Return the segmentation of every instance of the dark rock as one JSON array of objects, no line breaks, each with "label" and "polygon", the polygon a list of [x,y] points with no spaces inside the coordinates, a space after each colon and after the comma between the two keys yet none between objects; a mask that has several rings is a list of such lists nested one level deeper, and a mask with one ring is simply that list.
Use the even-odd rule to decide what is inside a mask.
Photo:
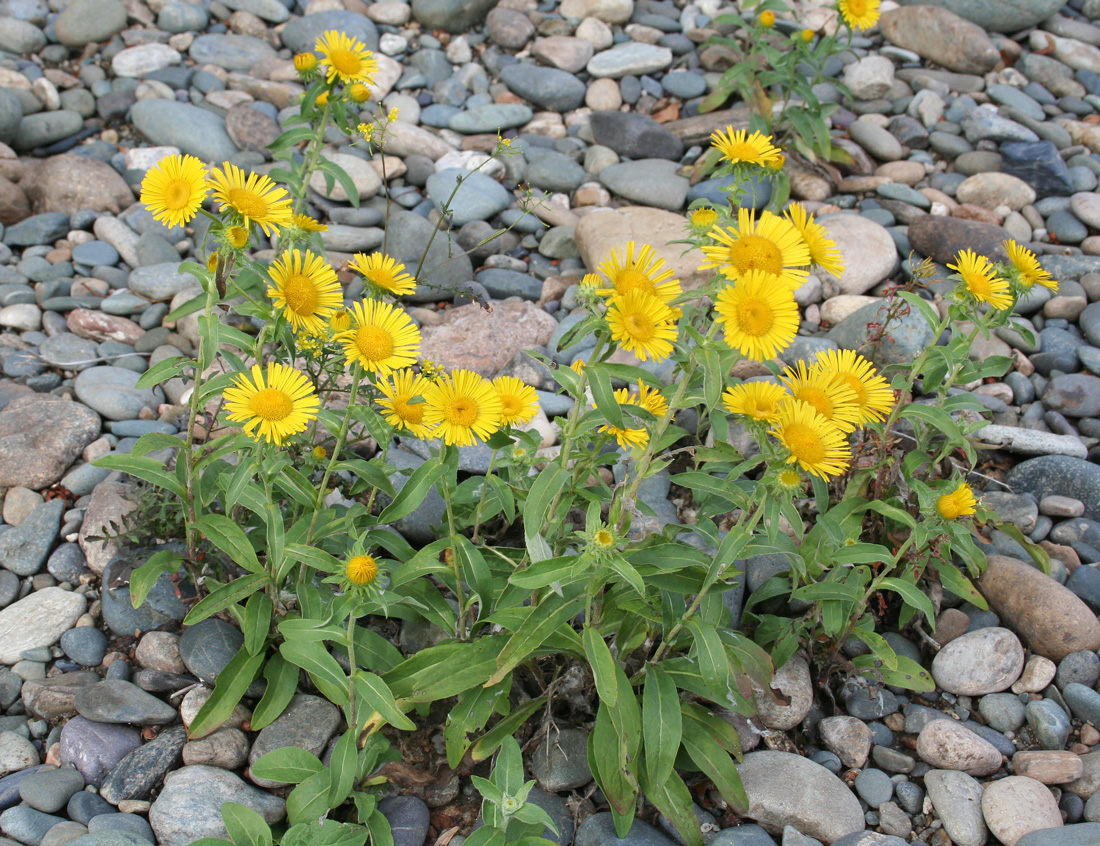
[{"label": "dark rock", "polygon": [[226,621],[215,618],[209,618],[186,630],[180,638],[180,652],[185,665],[191,673],[209,684],[213,684],[220,673],[243,645],[244,639],[239,629]]},{"label": "dark rock", "polygon": [[102,723],[144,725],[162,725],[170,723],[178,718],[178,712],[172,707],[129,682],[115,679],[103,681],[83,688],[76,695],[74,702],[77,712],[86,719]]},{"label": "dark rock", "polygon": [[155,739],[136,749],[119,762],[101,786],[100,793],[105,800],[116,805],[124,799],[145,799],[149,794],[163,779],[165,775],[179,763],[183,747],[187,740],[187,730],[182,726],[176,726],[162,732]]},{"label": "dark rock", "polygon": [[596,111],[591,114],[591,128],[596,142],[610,148],[621,155],[634,159],[657,158],[679,160],[683,153],[683,143],[677,136],[647,115],[614,111]]},{"label": "dark rock", "polygon": [[521,63],[505,67],[501,73],[501,80],[515,93],[543,109],[559,112],[565,112],[578,108],[584,101],[586,90],[585,85],[574,75],[562,70]]},{"label": "dark rock", "polygon": [[913,249],[941,264],[955,263],[959,252],[966,248],[988,257],[995,262],[1007,262],[1008,258],[1002,246],[1002,242],[1011,238],[1007,230],[993,224],[937,215],[927,215],[916,219],[909,225],[908,236]]},{"label": "dark rock", "polygon": [[388,821],[392,830],[394,846],[424,846],[430,822],[430,813],[423,801],[413,796],[404,795],[385,798],[378,805],[378,809]]}]

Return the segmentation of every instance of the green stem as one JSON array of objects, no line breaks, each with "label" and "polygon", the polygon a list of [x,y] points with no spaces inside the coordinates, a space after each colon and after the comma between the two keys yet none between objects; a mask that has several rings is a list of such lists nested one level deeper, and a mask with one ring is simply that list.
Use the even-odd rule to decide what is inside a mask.
[{"label": "green stem", "polygon": [[475,544],[477,543],[481,522],[481,516],[488,488],[487,477],[492,474],[499,450],[493,449],[486,474],[486,481],[483,482],[478,504],[475,510],[472,540]]},{"label": "green stem", "polygon": [[348,690],[349,704],[347,721],[349,726],[357,728],[356,711],[356,698],[354,686],[354,679],[357,669],[355,651],[355,634],[357,609],[353,607],[349,613],[347,626],[348,654],[350,669],[348,684]]},{"label": "green stem", "polygon": [[[450,563],[454,573],[456,599],[459,605],[456,622],[456,637],[460,640],[465,640],[466,636],[465,615],[465,598],[461,575],[456,553],[453,544],[450,548]],[[445,509],[448,525],[449,538],[453,538],[456,534],[451,495],[451,484],[445,483],[440,485],[445,505]]]},{"label": "green stem", "polygon": [[308,191],[308,182],[316,167],[324,141],[324,134],[327,127],[331,109],[331,105],[326,102],[319,119],[314,136],[311,140],[301,171],[300,190],[294,198],[293,210],[295,214],[300,213]]}]

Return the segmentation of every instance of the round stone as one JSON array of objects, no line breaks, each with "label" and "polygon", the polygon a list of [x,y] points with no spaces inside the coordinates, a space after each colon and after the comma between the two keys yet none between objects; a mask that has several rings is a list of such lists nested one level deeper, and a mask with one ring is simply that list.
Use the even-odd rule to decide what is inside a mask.
[{"label": "round stone", "polygon": [[941,688],[957,695],[982,696],[1007,689],[1019,678],[1024,666],[1024,649],[1016,635],[1008,629],[996,627],[982,629],[960,636],[941,649],[932,662],[932,676]]}]

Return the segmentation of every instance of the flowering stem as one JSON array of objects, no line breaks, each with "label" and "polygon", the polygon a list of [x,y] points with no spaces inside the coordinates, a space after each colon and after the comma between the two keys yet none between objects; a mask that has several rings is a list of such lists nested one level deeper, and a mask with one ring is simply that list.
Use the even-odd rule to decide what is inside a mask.
[{"label": "flowering stem", "polygon": [[[456,637],[460,640],[465,640],[466,636],[465,615],[465,599],[460,570],[453,544],[447,551],[449,555],[449,563],[454,574],[455,582],[455,593],[459,608],[456,617]],[[448,523],[449,537],[453,538],[456,532],[450,490],[452,485],[444,483],[439,485],[445,504],[445,510]]]},{"label": "flowering stem", "polygon": [[486,482],[483,483],[478,503],[475,512],[473,526],[472,542],[476,544],[478,540],[479,531],[481,523],[481,515],[485,500],[488,486],[487,479],[492,473],[500,450],[494,449],[491,454],[490,460],[486,474]]},{"label": "flowering stem", "polygon": [[314,137],[310,140],[310,144],[301,170],[302,178],[299,191],[294,198],[293,210],[295,214],[300,213],[307,192],[309,180],[315,169],[324,143],[324,136],[331,110],[331,105],[326,102],[315,130]]},{"label": "flowering stem", "polygon": [[357,669],[355,651],[355,633],[357,608],[353,607],[348,616],[347,630],[349,666],[350,670],[348,681],[348,692],[349,704],[347,720],[349,726],[355,727],[357,723],[356,716],[356,701],[354,683],[354,679]]}]

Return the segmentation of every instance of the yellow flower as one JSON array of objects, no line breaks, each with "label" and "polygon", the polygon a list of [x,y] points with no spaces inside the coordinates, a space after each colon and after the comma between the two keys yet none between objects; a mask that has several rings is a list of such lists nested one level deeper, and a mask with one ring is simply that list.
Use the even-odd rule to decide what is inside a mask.
[{"label": "yellow flower", "polygon": [[362,554],[347,560],[345,572],[347,579],[352,583],[359,586],[365,586],[374,581],[378,573],[377,560],[371,555]]},{"label": "yellow flower", "polygon": [[766,10],[760,14],[758,19],[761,25],[766,28],[770,28],[774,26],[775,22],[775,13],[769,10]]},{"label": "yellow flower", "polygon": [[765,361],[773,358],[793,341],[799,327],[799,313],[792,291],[769,274],[754,270],[747,273],[738,282],[724,287],[717,297],[715,309],[723,329],[726,343],[747,357],[759,361]]},{"label": "yellow flower", "polygon": [[501,403],[501,424],[507,426],[525,424],[534,418],[539,408],[538,396],[534,388],[511,376],[500,376],[493,380],[493,385],[499,395]]},{"label": "yellow flower", "polygon": [[297,53],[293,58],[293,63],[295,68],[298,73],[303,74],[313,70],[317,65],[317,58],[314,53],[310,52]]},{"label": "yellow flower", "polygon": [[292,220],[292,224],[297,227],[307,232],[323,232],[328,230],[328,227],[318,222],[310,216],[303,214],[294,214]]},{"label": "yellow flower", "polygon": [[228,419],[243,424],[242,428],[250,437],[279,445],[288,437],[304,431],[312,420],[316,418],[319,403],[312,384],[304,373],[282,364],[272,362],[267,365],[266,377],[259,364],[251,367],[251,381],[248,374],[240,373],[235,376],[233,386],[225,390],[224,395]]},{"label": "yellow flower", "polygon": [[243,219],[245,228],[254,222],[269,236],[280,227],[292,225],[292,201],[286,190],[279,188],[268,176],[250,173],[246,176],[245,171],[226,161],[221,169],[215,168],[210,177],[214,198],[220,202],[223,212],[227,207]]},{"label": "yellow flower", "polygon": [[626,247],[625,257],[621,257],[618,251],[613,251],[598,268],[609,280],[611,287],[598,289],[597,293],[603,296],[621,295],[633,290],[639,290],[654,296],[666,305],[682,293],[680,282],[672,278],[673,270],[668,267],[664,259],[656,255],[653,247],[647,244],[642,245],[635,259],[635,241],[629,241]]},{"label": "yellow flower", "polygon": [[1052,279],[1051,274],[1042,267],[1034,253],[1012,240],[1007,240],[1002,244],[1012,264],[1018,272],[1018,277],[1021,285],[1026,288],[1030,288],[1037,283],[1053,291],[1058,291],[1058,282]]},{"label": "yellow flower", "polygon": [[281,256],[273,261],[268,271],[273,284],[267,291],[277,307],[282,309],[293,331],[305,330],[313,334],[324,333],[324,320],[338,308],[342,301],[342,292],[334,269],[321,257],[307,250],[303,253],[295,249],[285,251]]},{"label": "yellow flower", "polygon": [[937,499],[936,506],[937,511],[944,519],[953,520],[963,516],[970,516],[976,513],[976,507],[977,501],[970,486],[962,481],[955,490],[948,494],[944,494]]},{"label": "yellow flower", "polygon": [[395,259],[375,251],[369,257],[362,253],[356,253],[350,263],[350,267],[365,277],[367,281],[389,293],[398,296],[409,294],[416,290],[416,280],[405,271],[405,265],[397,263]]},{"label": "yellow flower", "polygon": [[820,374],[834,379],[847,385],[855,395],[855,402],[859,412],[858,425],[884,420],[894,406],[894,393],[885,379],[875,373],[872,363],[852,350],[828,350],[818,354],[817,361],[811,369],[811,373]]},{"label": "yellow flower", "polygon": [[794,202],[790,206],[785,216],[799,232],[809,249],[811,263],[834,276],[842,276],[845,268],[844,262],[835,242],[827,236],[824,227],[815,222],[813,218],[800,203]]},{"label": "yellow flower", "polygon": [[770,382],[761,381],[740,384],[727,389],[723,394],[723,406],[729,413],[746,416],[756,420],[769,421],[773,418],[780,402],[790,397],[784,387]]},{"label": "yellow flower", "polygon": [[318,107],[323,107],[327,105],[329,100],[330,95],[329,91],[323,91],[314,99],[314,105]]},{"label": "yellow flower", "polygon": [[726,133],[716,131],[710,135],[712,145],[722,153],[722,158],[731,164],[749,164],[767,167],[782,151],[772,144],[772,136],[765,136],[757,130],[750,134],[745,129],[734,131],[732,127],[727,127]]},{"label": "yellow flower", "polygon": [[988,258],[981,256],[970,250],[962,250],[958,255],[956,264],[947,264],[948,269],[956,270],[969,293],[976,301],[987,303],[997,309],[1008,309],[1014,304],[1007,282],[996,277],[995,271]]},{"label": "yellow flower", "polygon": [[586,365],[586,362],[582,359],[578,359],[570,364],[570,369],[571,369],[578,374],[582,372]]},{"label": "yellow flower", "polygon": [[[619,389],[614,392],[614,398],[619,405],[634,405],[645,409],[656,417],[661,418],[668,412],[668,402],[659,391],[640,382],[637,393],[633,392],[626,388]],[[625,450],[635,446],[641,447],[648,443],[649,435],[645,428],[620,428],[609,424],[600,427],[598,432],[613,434],[620,448]]]},{"label": "yellow flower", "polygon": [[719,215],[716,209],[709,207],[701,207],[696,209],[691,213],[690,220],[690,225],[695,229],[701,233],[709,231],[715,225],[719,219]]},{"label": "yellow flower", "polygon": [[815,36],[814,30],[806,28],[801,31],[800,35],[803,42],[808,43],[812,42]]},{"label": "yellow flower", "polygon": [[793,291],[802,285],[809,273],[805,268],[811,261],[809,248],[793,223],[764,210],[759,220],[753,220],[751,209],[741,208],[738,212],[738,228],[715,227],[710,236],[717,244],[703,245],[701,249],[708,260],[700,269],[717,268],[728,278],[737,279],[751,270],[759,270],[779,278]]},{"label": "yellow flower", "polygon": [[406,312],[388,303],[376,299],[364,303],[358,302],[353,305],[352,328],[337,335],[335,340],[343,344],[348,363],[358,362],[369,372],[384,376],[396,369],[410,366],[414,363],[419,352],[420,332]]},{"label": "yellow flower", "polygon": [[392,107],[387,114],[386,119],[387,123],[391,123],[396,121],[399,112],[397,107]]},{"label": "yellow flower", "polygon": [[351,315],[345,310],[341,309],[333,312],[329,318],[329,325],[333,333],[339,333],[347,331],[351,325]]},{"label": "yellow flower", "polygon": [[793,492],[801,489],[803,485],[803,480],[801,474],[793,468],[789,467],[784,467],[775,475],[775,484],[784,491]]},{"label": "yellow flower", "polygon": [[[376,386],[386,398],[377,401],[384,412],[383,418],[393,426],[410,432],[416,437],[424,439],[430,437],[431,429],[424,422],[424,413],[427,406],[423,398],[430,384],[426,378],[410,369],[404,369],[393,373],[389,379],[378,380]],[[414,402],[418,397],[420,401]]]},{"label": "yellow flower", "polygon": [[423,358],[420,364],[420,371],[423,376],[430,381],[434,381],[441,377],[445,372],[445,368],[431,359]]},{"label": "yellow flower", "polygon": [[211,273],[216,273],[218,262],[218,256],[217,252],[212,252],[208,257],[206,263],[207,270]]},{"label": "yellow flower", "polygon": [[877,23],[880,17],[880,0],[838,0],[838,9],[846,25],[851,29],[869,29]]},{"label": "yellow flower", "polygon": [[861,417],[856,395],[846,382],[834,378],[831,374],[821,373],[808,369],[804,361],[798,361],[796,368],[787,367],[780,378],[793,398],[812,406],[816,412],[845,433],[853,431]]},{"label": "yellow flower", "polygon": [[331,29],[319,37],[314,49],[322,55],[322,67],[326,69],[326,81],[331,84],[338,79],[346,85],[357,82],[370,84],[377,69],[377,64],[372,53],[362,43],[342,32]]},{"label": "yellow flower", "polygon": [[433,428],[432,437],[442,437],[446,445],[468,446],[474,444],[476,438],[486,439],[499,429],[502,417],[501,399],[497,391],[487,379],[472,371],[460,369],[443,376],[426,388],[424,396],[427,406],[425,413],[425,423]]},{"label": "yellow flower", "polygon": [[142,182],[141,201],[152,213],[154,219],[171,227],[184,225],[196,215],[208,192],[207,171],[202,161],[192,155],[177,155],[166,156],[147,172]]},{"label": "yellow flower", "polygon": [[321,445],[317,445],[312,449],[312,454],[315,459],[322,462],[328,455],[327,449]]},{"label": "yellow flower", "polygon": [[787,464],[796,463],[806,471],[825,479],[843,473],[850,461],[850,450],[843,433],[808,404],[797,400],[789,400],[782,403],[777,411],[770,434],[789,452]]},{"label": "yellow flower", "polygon": [[357,129],[364,137],[366,141],[370,142],[374,131],[374,125],[368,123],[362,122],[357,125]]},{"label": "yellow flower", "polygon": [[233,226],[225,230],[225,241],[234,248],[239,249],[243,248],[247,244],[249,237],[248,229],[238,226]]},{"label": "yellow flower", "polygon": [[643,361],[666,359],[672,352],[672,342],[676,339],[677,331],[672,310],[654,295],[635,289],[623,295],[613,296],[609,301],[606,319],[611,331],[612,339],[620,345],[622,349],[632,352]]},{"label": "yellow flower", "polygon": [[353,83],[348,89],[348,93],[351,99],[357,103],[363,103],[370,99],[371,93],[370,88],[362,83]]}]

